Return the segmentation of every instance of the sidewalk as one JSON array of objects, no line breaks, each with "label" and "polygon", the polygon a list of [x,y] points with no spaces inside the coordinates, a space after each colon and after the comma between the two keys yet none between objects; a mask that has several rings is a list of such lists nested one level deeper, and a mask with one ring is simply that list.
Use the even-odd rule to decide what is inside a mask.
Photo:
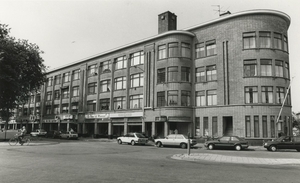
[{"label": "sidewalk", "polygon": [[176,154],[171,157],[172,159],[190,161],[210,161],[220,163],[225,163],[246,164],[250,164],[269,165],[300,165],[300,159],[296,159],[276,158],[266,158],[246,157],[240,157],[224,155],[217,154],[201,153],[191,153],[190,155],[186,154]]}]

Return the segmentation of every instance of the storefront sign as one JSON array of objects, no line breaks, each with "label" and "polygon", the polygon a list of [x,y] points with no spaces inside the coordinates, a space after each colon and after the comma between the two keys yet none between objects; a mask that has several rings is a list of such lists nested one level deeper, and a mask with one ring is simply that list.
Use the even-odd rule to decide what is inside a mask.
[{"label": "storefront sign", "polygon": [[73,119],[73,115],[69,114],[66,114],[62,116],[62,119],[65,120]]},{"label": "storefront sign", "polygon": [[88,119],[99,119],[108,118],[111,116],[108,114],[85,114],[85,118]]},{"label": "storefront sign", "polygon": [[131,112],[129,113],[112,113],[110,114],[110,118],[114,118],[129,117],[141,117],[143,116],[143,112]]},{"label": "storefront sign", "polygon": [[59,122],[54,119],[45,119],[44,118],[43,123],[56,123]]}]

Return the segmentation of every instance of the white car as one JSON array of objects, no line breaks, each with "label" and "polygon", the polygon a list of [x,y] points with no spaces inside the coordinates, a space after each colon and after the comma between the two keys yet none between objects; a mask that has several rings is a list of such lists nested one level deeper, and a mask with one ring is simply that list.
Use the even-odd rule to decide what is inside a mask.
[{"label": "white car", "polygon": [[192,139],[189,139],[187,135],[179,134],[171,134],[164,138],[161,138],[155,139],[155,143],[157,147],[168,146],[178,146],[185,149],[188,145],[188,140],[190,140],[190,145],[191,147],[197,144],[196,140]]},{"label": "white car", "polygon": [[144,145],[148,142],[148,138],[143,135],[144,134],[138,133],[129,133],[125,135],[117,138],[117,140],[118,144],[127,143],[132,145],[139,144]]},{"label": "white car", "polygon": [[41,129],[37,129],[36,131],[30,133],[30,135],[34,137],[39,136],[46,136],[47,132],[45,130]]},{"label": "white car", "polygon": [[60,132],[60,136],[59,134],[60,138],[71,139],[78,139],[78,134],[75,132],[70,131],[66,131],[64,132]]}]

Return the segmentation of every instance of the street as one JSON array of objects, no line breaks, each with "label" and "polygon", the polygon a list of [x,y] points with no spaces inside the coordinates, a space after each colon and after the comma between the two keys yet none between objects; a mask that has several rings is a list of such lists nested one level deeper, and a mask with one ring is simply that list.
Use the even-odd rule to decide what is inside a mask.
[{"label": "street", "polygon": [[[96,182],[120,182],[124,183],[159,182],[169,183],[180,182],[220,182],[224,183],[241,182],[299,182],[300,176],[300,165],[255,165],[243,164],[221,163],[206,161],[196,161],[198,162],[177,160],[170,158],[175,154],[182,154],[187,153],[186,149],[162,147],[164,148],[158,148],[149,144],[142,146],[137,145],[133,146],[125,144],[119,145],[114,141],[80,140],[75,140],[43,139],[40,141],[34,141],[28,146],[9,146],[7,142],[0,142],[0,183],[27,182],[35,183],[60,182],[85,182],[89,183]],[[263,150],[258,150],[250,149],[245,151],[221,150],[217,150],[209,151],[199,145],[197,148],[191,150],[191,153],[206,153],[238,156],[296,158],[300,159],[300,153],[293,151],[268,152]]]}]

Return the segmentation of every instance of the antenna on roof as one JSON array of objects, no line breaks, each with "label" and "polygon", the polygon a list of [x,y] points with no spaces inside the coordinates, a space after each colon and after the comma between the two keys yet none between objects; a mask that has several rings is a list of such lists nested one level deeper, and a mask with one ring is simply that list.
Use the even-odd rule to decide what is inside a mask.
[{"label": "antenna on roof", "polygon": [[228,15],[226,14],[231,14],[231,12],[226,10],[228,10],[228,7],[225,11],[221,10],[221,6],[219,5],[211,5],[219,8],[217,10],[213,10],[219,13],[219,16]]},{"label": "antenna on roof", "polygon": [[211,6],[218,7],[218,9],[216,10],[212,10],[218,12],[220,17],[221,7],[220,5],[213,5]]}]

